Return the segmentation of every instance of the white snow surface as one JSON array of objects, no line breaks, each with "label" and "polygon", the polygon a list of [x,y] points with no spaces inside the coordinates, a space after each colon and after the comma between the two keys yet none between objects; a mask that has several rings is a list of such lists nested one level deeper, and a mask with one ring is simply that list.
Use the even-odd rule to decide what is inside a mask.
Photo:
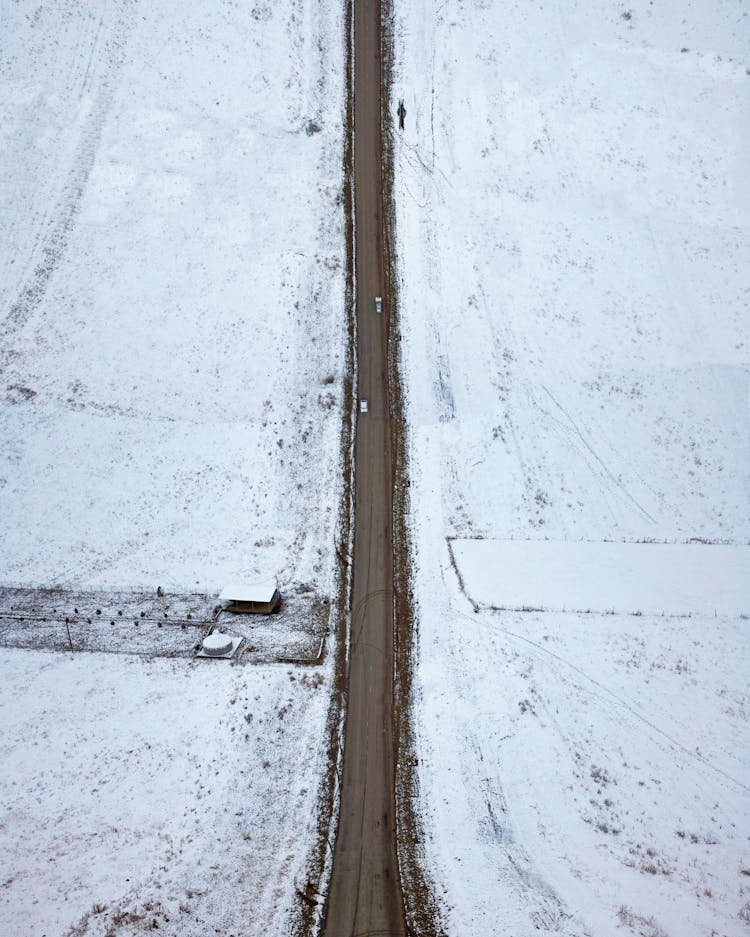
[{"label": "white snow surface", "polygon": [[[750,10],[728,0],[700,4],[572,2],[566,4],[447,0],[416,4],[395,0],[392,98],[402,367],[409,429],[410,507],[418,629],[415,728],[427,862],[446,932],[451,936],[626,933],[675,937],[745,934],[750,914],[750,747],[746,587],[719,556],[735,556],[745,567],[750,529],[750,436],[748,424],[748,271],[750,267],[750,188],[745,167],[750,138]],[[494,549],[516,579],[489,575]],[[688,589],[686,556],[707,561]],[[398,131],[395,110],[404,99],[406,128]],[[547,581],[541,557],[549,556],[556,581]],[[640,577],[651,561],[650,587]]]},{"label": "white snow surface", "polygon": [[[340,483],[341,404],[345,341],[342,152],[345,81],[344,9],[334,1],[181,4],[166,0],[19,0],[0,10],[0,584],[217,593],[225,581],[269,578],[330,595]],[[4,650],[0,652],[0,759],[3,769],[0,845],[0,934],[16,937],[150,933],[180,935],[289,935],[314,837],[320,779],[327,765],[325,723],[330,697],[329,668],[235,667],[231,663]]]},{"label": "white snow surface", "polygon": [[69,655],[21,650],[0,650],[3,784],[0,788],[0,933],[5,937],[69,937],[151,933],[154,920],[161,935],[288,935],[290,910],[298,901],[294,889],[304,887],[304,851],[315,835],[317,781],[325,765],[325,749],[309,740],[324,722],[330,693],[324,673],[298,673],[279,666],[235,667],[224,661],[155,660],[104,654]]},{"label": "white snow surface", "polygon": [[233,583],[224,586],[219,595],[219,600],[224,603],[233,601],[266,603],[271,601],[277,588],[275,579],[262,582],[254,583]]},{"label": "white snow surface", "polygon": [[344,360],[342,162],[344,95],[343,13],[338,2],[184,4],[58,0],[41,6],[27,2],[2,6],[0,216],[0,579],[31,585],[142,586],[218,591],[225,580],[273,577],[326,583],[331,565],[316,553],[336,522],[341,383]]},{"label": "white snow surface", "polygon": [[746,546],[710,544],[603,543],[542,541],[455,540],[450,543],[450,549],[467,596],[477,605],[506,609],[534,608],[550,611],[614,612],[636,615],[642,613],[677,615],[707,614],[750,615],[750,549]]}]

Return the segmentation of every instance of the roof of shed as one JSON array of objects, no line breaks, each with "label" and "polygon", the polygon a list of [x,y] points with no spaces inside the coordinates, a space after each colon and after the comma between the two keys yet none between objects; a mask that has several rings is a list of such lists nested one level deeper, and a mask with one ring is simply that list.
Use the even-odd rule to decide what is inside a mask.
[{"label": "roof of shed", "polygon": [[244,602],[267,603],[271,602],[277,589],[276,580],[268,580],[260,583],[232,583],[224,587],[218,599],[223,602]]}]

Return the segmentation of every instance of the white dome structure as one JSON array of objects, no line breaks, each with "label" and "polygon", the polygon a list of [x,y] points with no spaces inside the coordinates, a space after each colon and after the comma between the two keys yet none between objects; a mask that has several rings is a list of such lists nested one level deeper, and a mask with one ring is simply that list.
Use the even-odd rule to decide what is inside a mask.
[{"label": "white dome structure", "polygon": [[208,656],[223,656],[230,653],[233,648],[233,637],[224,633],[218,631],[214,631],[203,639],[202,644],[202,650]]}]

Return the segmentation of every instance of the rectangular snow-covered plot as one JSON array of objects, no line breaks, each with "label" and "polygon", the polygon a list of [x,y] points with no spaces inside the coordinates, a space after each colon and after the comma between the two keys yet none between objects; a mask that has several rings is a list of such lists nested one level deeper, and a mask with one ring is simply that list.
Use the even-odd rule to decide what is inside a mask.
[{"label": "rectangular snow-covered plot", "polygon": [[513,540],[453,540],[450,547],[467,596],[480,605],[501,608],[531,607],[553,610],[667,614],[673,615],[694,613],[736,615],[750,610],[750,547],[732,545],[529,541]]}]

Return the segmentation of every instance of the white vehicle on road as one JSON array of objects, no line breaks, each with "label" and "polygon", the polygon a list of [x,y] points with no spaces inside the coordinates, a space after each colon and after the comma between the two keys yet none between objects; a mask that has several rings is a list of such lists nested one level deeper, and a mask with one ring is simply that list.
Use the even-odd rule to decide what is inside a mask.
[{"label": "white vehicle on road", "polygon": [[378,296],[375,299],[375,310],[377,314],[382,314],[382,297]]},{"label": "white vehicle on road", "polygon": [[360,413],[367,413],[369,408],[368,405],[368,400],[363,397],[360,401]]}]

